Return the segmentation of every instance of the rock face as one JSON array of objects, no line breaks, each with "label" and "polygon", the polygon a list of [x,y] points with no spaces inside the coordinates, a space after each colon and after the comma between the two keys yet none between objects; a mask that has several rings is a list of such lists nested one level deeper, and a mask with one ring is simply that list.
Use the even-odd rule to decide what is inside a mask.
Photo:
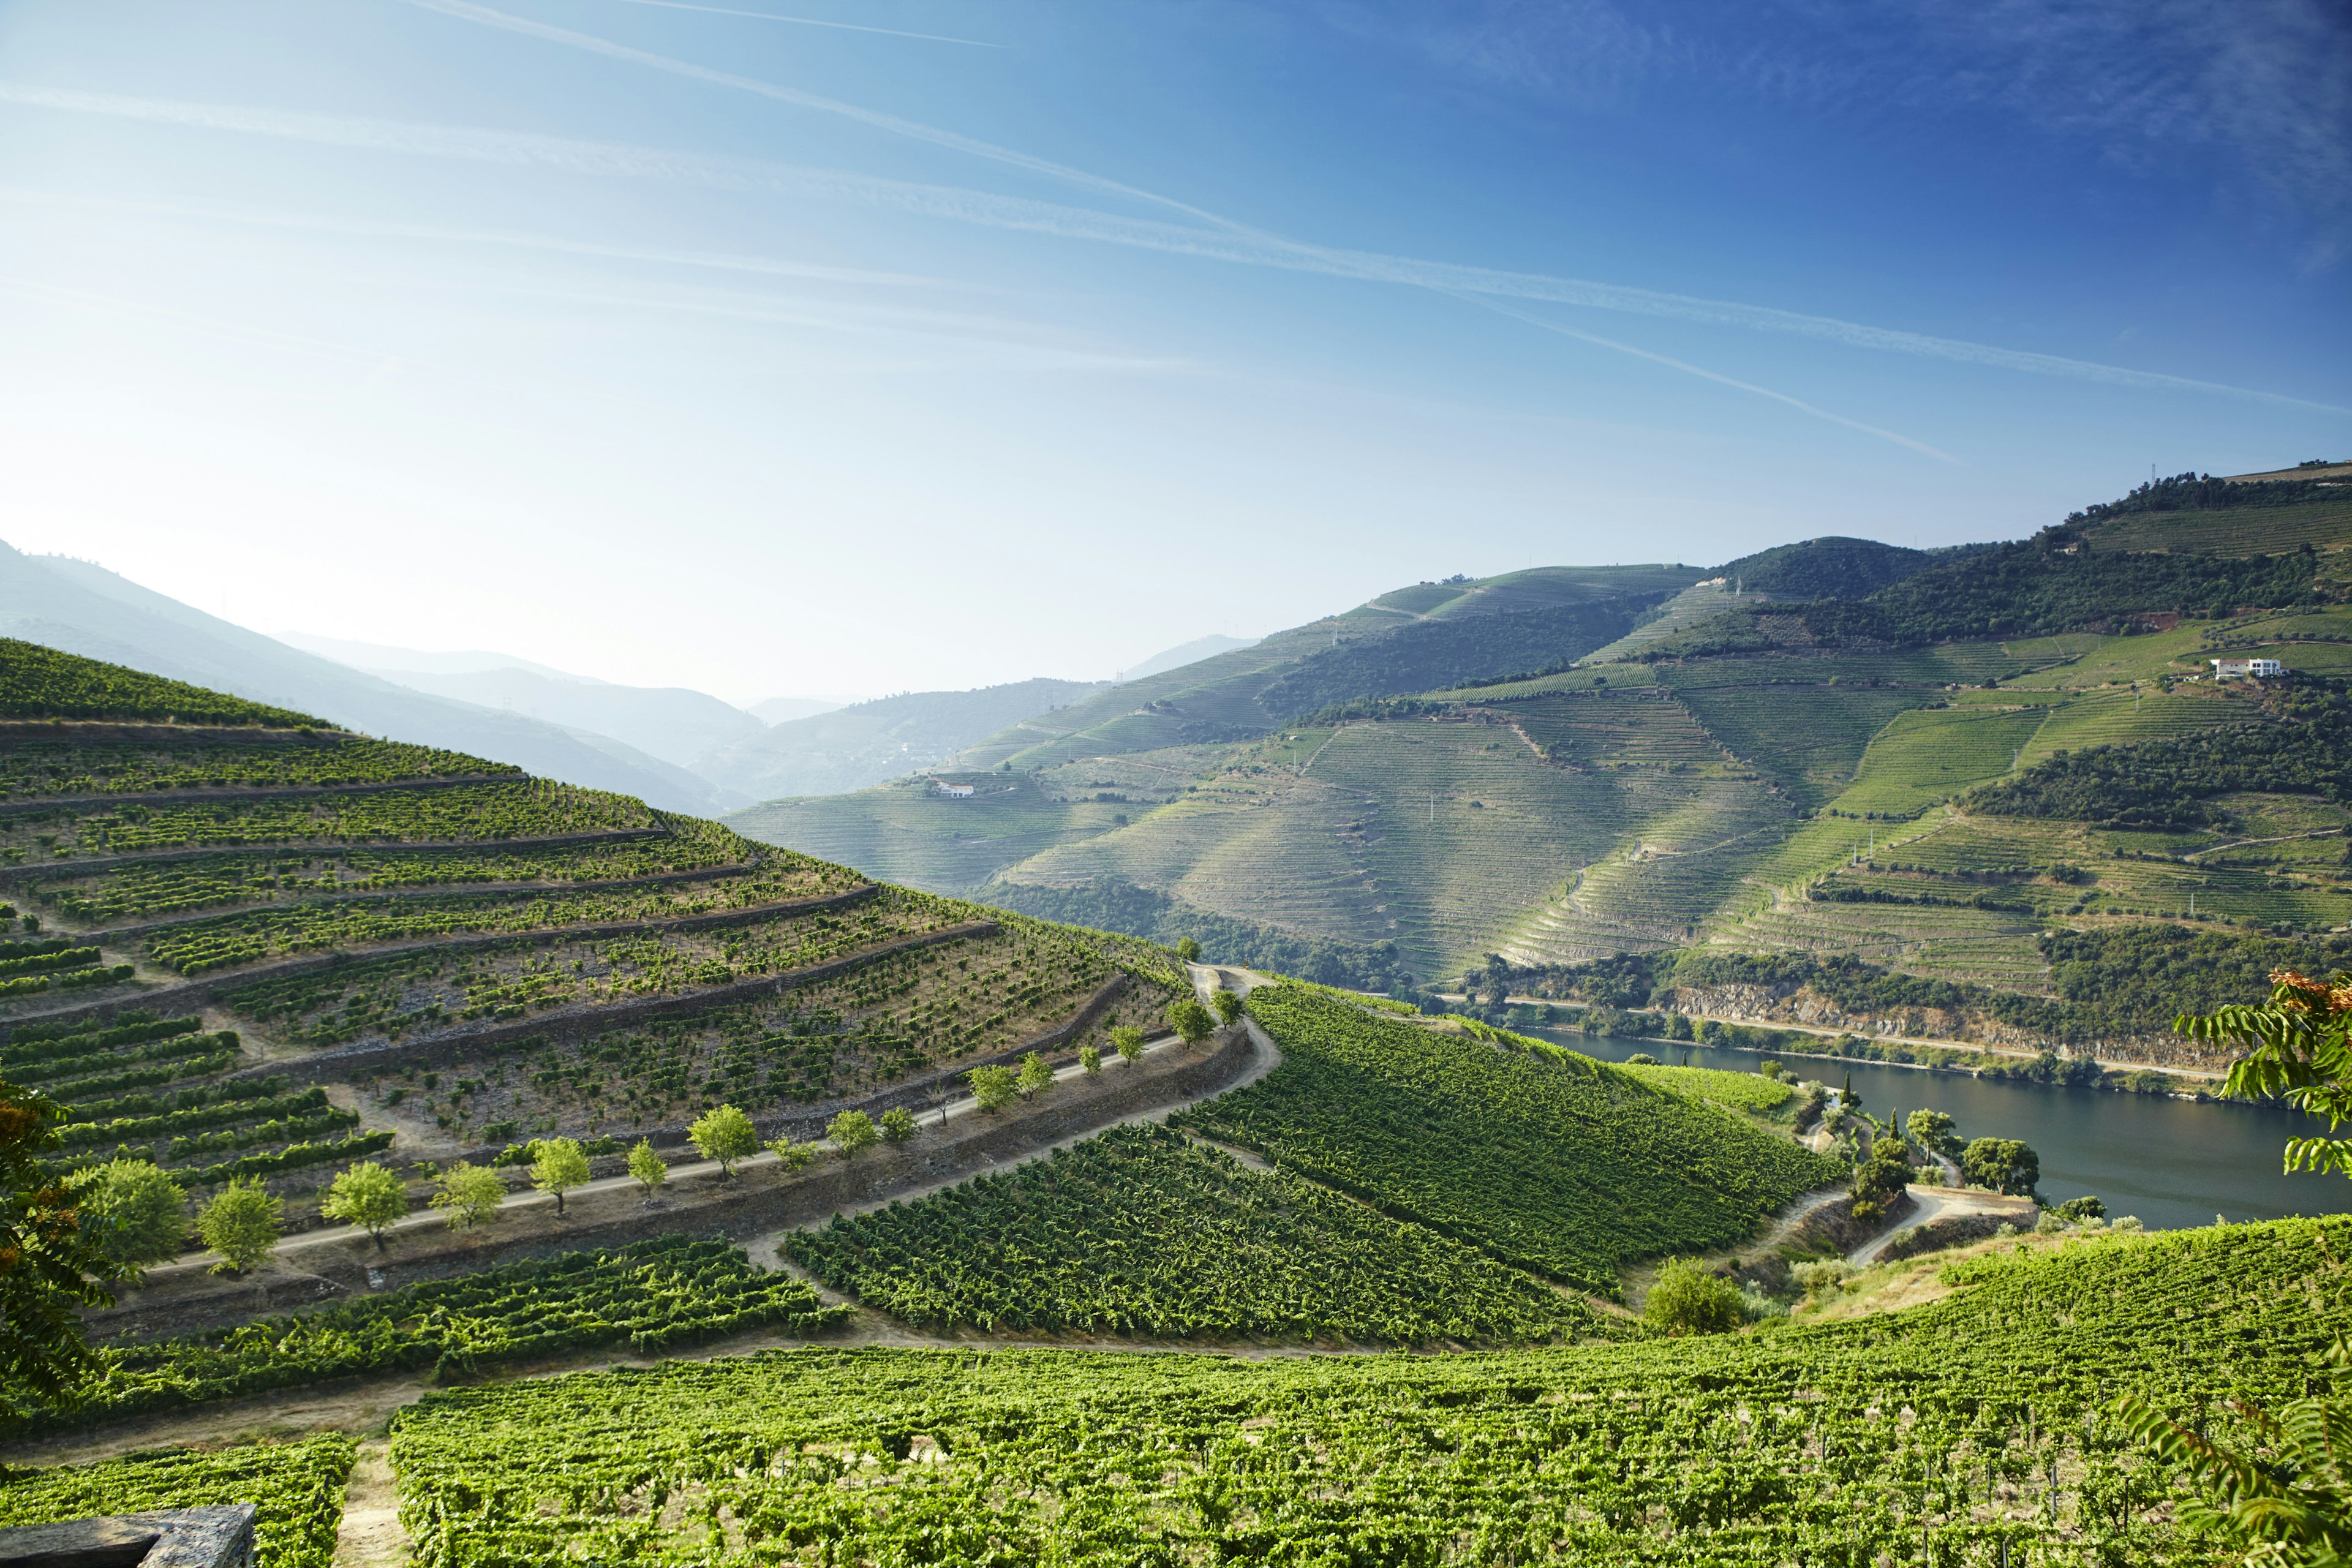
[{"label": "rock face", "polygon": [[78,1520],[49,1524],[0,1529],[0,1568],[252,1568],[256,1562],[255,1508],[252,1504],[232,1504]]}]

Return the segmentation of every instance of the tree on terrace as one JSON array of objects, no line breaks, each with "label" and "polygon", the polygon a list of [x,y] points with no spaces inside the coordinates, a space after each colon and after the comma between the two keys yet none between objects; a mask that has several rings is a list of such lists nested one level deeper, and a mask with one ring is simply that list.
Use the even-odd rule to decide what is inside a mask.
[{"label": "tree on terrace", "polygon": [[1231,1026],[1239,1021],[1244,1010],[1244,1000],[1238,993],[1222,989],[1212,994],[1212,1004],[1222,1026]]},{"label": "tree on terrace", "polygon": [[1054,1081],[1053,1070],[1039,1053],[1031,1052],[1023,1059],[1015,1082],[1016,1090],[1026,1100],[1051,1087]]},{"label": "tree on terrace", "polygon": [[648,1139],[641,1139],[629,1152],[627,1164],[628,1173],[641,1184],[649,1204],[657,1190],[667,1183],[668,1166],[654,1149]]},{"label": "tree on terrace", "polygon": [[862,1110],[844,1110],[834,1118],[828,1127],[828,1137],[845,1160],[854,1160],[856,1154],[877,1142],[879,1135],[870,1117]]},{"label": "tree on terrace", "polygon": [[1168,1023],[1188,1048],[1196,1047],[1210,1038],[1215,1028],[1213,1016],[1197,1000],[1188,998],[1172,1004],[1166,1014]]},{"label": "tree on terrace", "polygon": [[1132,1064],[1142,1054],[1145,1039],[1142,1030],[1135,1026],[1123,1025],[1111,1028],[1108,1038],[1123,1061]]},{"label": "tree on terrace", "polygon": [[715,1108],[690,1124],[688,1137],[704,1158],[719,1163],[725,1174],[731,1177],[733,1163],[756,1152],[761,1145],[749,1116],[730,1104]]},{"label": "tree on terrace", "polygon": [[143,1267],[177,1257],[188,1228],[183,1192],[166,1172],[146,1160],[118,1159],[72,1174],[66,1184],[75,1191],[83,1226],[104,1256],[135,1279]]},{"label": "tree on terrace", "polygon": [[1912,1112],[1906,1120],[1905,1128],[1910,1141],[1923,1149],[1948,1156],[1957,1153],[1962,1146],[1955,1134],[1955,1121],[1948,1113],[1932,1110],[1922,1110]]},{"label": "tree on terrace", "polygon": [[507,1189],[494,1170],[461,1161],[443,1169],[436,1178],[437,1189],[430,1206],[446,1211],[448,1226],[453,1229],[473,1228],[495,1217],[504,1200]]},{"label": "tree on terrace", "polygon": [[914,1137],[918,1130],[916,1117],[908,1108],[901,1106],[887,1110],[880,1119],[879,1129],[882,1138],[894,1144],[907,1142]]},{"label": "tree on terrace", "polygon": [[1885,1137],[1874,1141],[1869,1156],[1857,1164],[1853,1184],[1853,1215],[1858,1220],[1872,1224],[1884,1216],[1906,1191],[1910,1171],[1900,1139]]},{"label": "tree on terrace", "polygon": [[320,1205],[320,1214],[325,1216],[365,1228],[381,1251],[385,1249],[383,1229],[406,1215],[410,1208],[405,1185],[394,1173],[373,1161],[356,1163],[335,1176],[327,1197]]},{"label": "tree on terrace", "polygon": [[531,1170],[533,1186],[541,1191],[552,1194],[557,1202],[559,1217],[564,1211],[566,1191],[586,1184],[591,1176],[590,1165],[578,1142],[569,1138],[554,1138],[536,1142]]},{"label": "tree on terrace", "polygon": [[1182,938],[1177,942],[1175,950],[1180,959],[1188,963],[1197,961],[1201,952],[1200,944],[1193,937],[1187,936]]},{"label": "tree on terrace", "polygon": [[1706,1272],[1693,1263],[1679,1259],[1667,1262],[1661,1269],[1644,1303],[1643,1320],[1654,1329],[1672,1337],[1727,1332],[1739,1327],[1744,1316],[1740,1293],[1729,1281]]},{"label": "tree on terrace", "polygon": [[212,1273],[242,1273],[262,1263],[271,1256],[281,1233],[282,1201],[270,1195],[261,1177],[232,1179],[198,1215],[198,1231],[208,1247],[221,1254],[223,1261],[213,1268]]},{"label": "tree on terrace", "polygon": [[982,1111],[993,1111],[1011,1102],[1017,1094],[1017,1078],[1011,1069],[1001,1066],[982,1066],[970,1070],[967,1076],[979,1108]]}]

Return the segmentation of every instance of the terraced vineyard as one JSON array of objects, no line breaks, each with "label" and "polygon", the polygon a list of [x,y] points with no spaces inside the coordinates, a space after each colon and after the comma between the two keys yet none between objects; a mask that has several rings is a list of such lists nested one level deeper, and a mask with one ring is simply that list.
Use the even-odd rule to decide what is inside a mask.
[{"label": "terraced vineyard", "polygon": [[228,1330],[102,1350],[100,1372],[72,1413],[46,1420],[47,1426],[174,1409],[359,1374],[425,1371],[443,1376],[471,1374],[497,1365],[615,1344],[643,1354],[767,1327],[802,1335],[826,1332],[849,1316],[845,1309],[823,1307],[813,1289],[785,1275],[753,1268],[739,1247],[670,1236],[614,1250],[563,1254],[388,1291],[295,1316],[263,1318]]},{"label": "terraced vineyard", "polygon": [[1171,1124],[1252,1151],[1402,1216],[1476,1246],[1499,1259],[1601,1295],[1614,1296],[1621,1263],[1673,1251],[1707,1249],[1745,1240],[1767,1215],[1805,1190],[1840,1179],[1843,1168],[1712,1105],[1649,1085],[1588,1058],[1538,1047],[1448,1036],[1372,1013],[1315,989],[1291,985],[1253,991],[1248,1008],[1284,1048],[1284,1063],[1261,1081],[1172,1118]]},{"label": "terraced vineyard", "polygon": [[1586,1306],[1424,1226],[1391,1217],[1286,1173],[1257,1174],[1229,1155],[1160,1127],[1121,1127],[1025,1167],[788,1238],[791,1257],[826,1283],[913,1324],[1160,1337],[1410,1343],[1546,1340],[1601,1333],[1604,1322]]},{"label": "terraced vineyard", "polygon": [[1759,769],[1796,804],[1813,807],[1834,798],[1851,780],[1873,735],[1902,713],[1932,700],[1921,691],[1803,684],[1691,684],[1675,680],[1676,695],[1727,748]]},{"label": "terraced vineyard", "polygon": [[[324,1186],[356,1158],[389,1152],[415,1187],[438,1160],[531,1134],[681,1126],[724,1099],[770,1111],[814,1107],[1068,1031],[1085,1008],[1094,1027],[1158,1018],[1182,976],[1150,943],[1063,929],[865,881],[855,872],[619,796],[533,778],[492,761],[342,733],[298,714],[266,712],[43,650],[29,685],[11,666],[16,717],[74,719],[76,703],[102,710],[106,722],[21,724],[0,737],[0,875],[18,931],[0,940],[0,1071],[48,1091],[66,1107],[61,1163],[147,1160],[198,1198],[233,1178],[261,1177],[306,1225]],[[139,717],[169,701],[212,715],[199,725]]]},{"label": "terraced vineyard", "polygon": [[343,848],[125,858],[89,870],[68,863],[26,869],[16,877],[17,886],[39,887],[42,898],[64,918],[96,927],[153,921],[202,910],[416,889],[479,887],[486,884],[558,889],[582,884],[626,883],[752,868],[766,851],[716,824],[667,817],[666,833],[532,849],[499,845],[436,849]]},{"label": "terraced vineyard", "polygon": [[2167,1479],[2112,1417],[2111,1400],[2128,1391],[2234,1442],[2245,1436],[2220,1399],[2292,1400],[2346,1307],[2315,1283],[2337,1273],[2352,1226],[2336,1219],[2107,1238],[2047,1252],[1993,1255],[1956,1271],[1957,1295],[1899,1313],[1777,1333],[1462,1357],[1217,1359],[1033,1352],[806,1351],[436,1394],[398,1415],[392,1449],[418,1562],[439,1568],[561,1560],[701,1563],[712,1528],[746,1561],[822,1545],[838,1560],[1311,1562],[1351,1556],[1400,1562],[1704,1563],[1738,1568],[1869,1562],[2210,1563],[2215,1549],[2156,1506]]}]

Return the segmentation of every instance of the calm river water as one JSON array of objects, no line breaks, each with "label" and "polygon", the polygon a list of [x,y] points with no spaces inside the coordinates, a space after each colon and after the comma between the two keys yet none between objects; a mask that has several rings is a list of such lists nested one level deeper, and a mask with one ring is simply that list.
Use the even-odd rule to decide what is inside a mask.
[{"label": "calm river water", "polygon": [[[2157,1097],[1985,1080],[1959,1074],[1790,1056],[1779,1058],[1795,1074],[1837,1087],[1846,1072],[1870,1114],[1935,1108],[1952,1115],[1962,1137],[1998,1136],[2023,1140],[2041,1156],[2041,1194],[2053,1203],[2088,1193],[2101,1196],[2111,1217],[2135,1214],[2151,1229],[2208,1225],[2219,1215],[2232,1221],[2352,1211],[2352,1182],[2339,1175],[2283,1174],[2282,1147],[2288,1137],[2325,1132],[2325,1122],[2283,1107],[2196,1102]],[[1536,1031],[1574,1050],[1612,1061],[1644,1052],[1669,1063],[1753,1072],[1763,1058],[1759,1054],[1666,1041],[1592,1037],[1569,1032]]]}]

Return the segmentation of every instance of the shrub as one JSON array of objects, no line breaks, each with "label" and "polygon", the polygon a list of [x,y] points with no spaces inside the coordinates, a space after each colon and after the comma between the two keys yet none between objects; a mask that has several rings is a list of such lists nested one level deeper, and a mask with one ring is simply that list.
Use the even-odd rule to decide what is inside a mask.
[{"label": "shrub", "polygon": [[1740,1291],[1727,1280],[1706,1272],[1693,1263],[1674,1259],[1662,1268],[1644,1305],[1643,1321],[1655,1331],[1671,1336],[1710,1334],[1729,1331],[1740,1326],[1746,1315]]}]

